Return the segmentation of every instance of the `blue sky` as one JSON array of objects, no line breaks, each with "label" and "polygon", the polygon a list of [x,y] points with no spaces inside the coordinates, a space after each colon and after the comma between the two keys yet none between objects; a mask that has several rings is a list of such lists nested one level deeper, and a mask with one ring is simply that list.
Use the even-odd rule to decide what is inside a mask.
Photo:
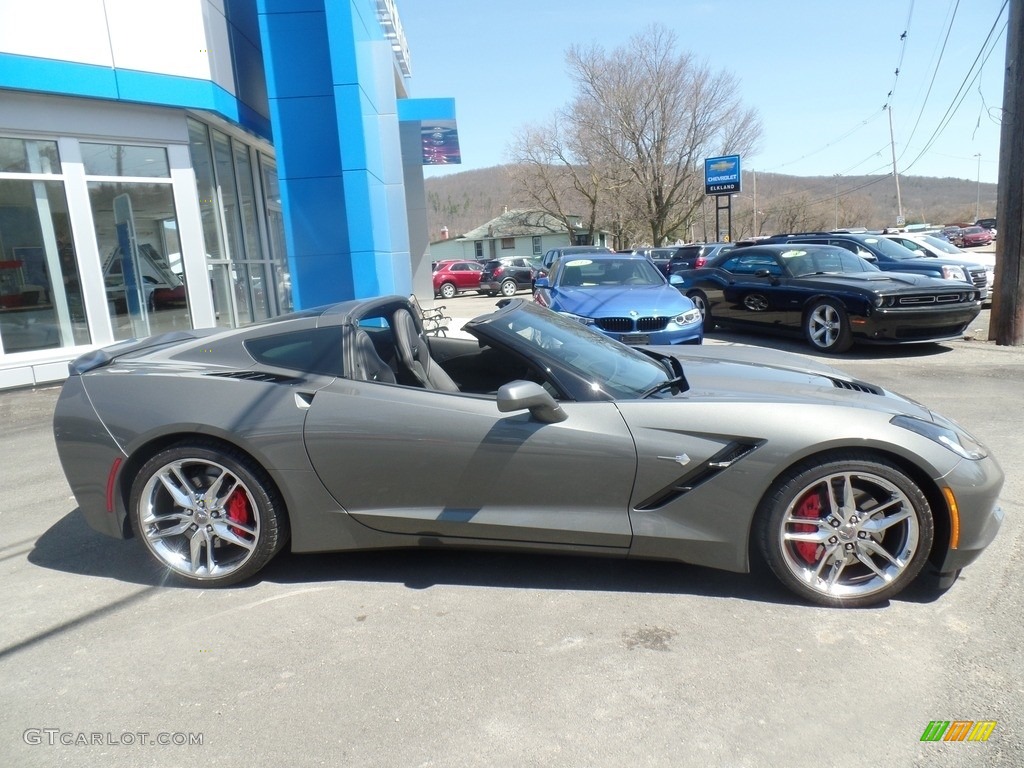
[{"label": "blue sky", "polygon": [[881,107],[890,102],[899,173],[997,181],[1005,44],[1006,0],[720,0],[648,0],[636,4],[621,0],[523,0],[471,3],[464,0],[398,0],[397,5],[411,51],[413,97],[455,97],[463,165],[428,170],[429,176],[507,163],[507,148],[517,128],[544,121],[573,97],[564,56],[569,45],[598,45],[610,52],[655,22],[677,33],[679,47],[718,70],[728,70],[739,79],[744,105],[758,109],[764,129],[758,151],[743,158],[743,170],[825,176],[887,173],[892,167],[888,114]]}]

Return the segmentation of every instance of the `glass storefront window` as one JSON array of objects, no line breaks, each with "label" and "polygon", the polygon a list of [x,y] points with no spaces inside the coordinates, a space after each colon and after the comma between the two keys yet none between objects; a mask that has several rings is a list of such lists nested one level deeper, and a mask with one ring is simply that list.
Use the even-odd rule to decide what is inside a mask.
[{"label": "glass storefront window", "polygon": [[0,137],[0,172],[21,173],[60,174],[61,169],[56,141],[40,140],[30,140],[7,138]]},{"label": "glass storefront window", "polygon": [[128,145],[81,143],[80,146],[86,175],[95,176],[142,177],[149,178],[170,178],[170,173],[166,149],[162,147],[155,147]]},{"label": "glass storefront window", "polygon": [[[69,223],[66,197],[62,180],[0,179],[0,346],[5,353],[32,351],[88,344],[90,340],[84,310],[76,257]],[[3,140],[9,150],[11,140]],[[23,142],[38,145],[47,142]]]},{"label": "glass storefront window", "polygon": [[287,313],[293,311],[293,303],[290,273],[285,242],[283,211],[280,194],[280,188],[277,170],[273,160],[261,154],[259,158],[262,175],[262,183],[265,202],[265,214],[269,238],[268,240],[276,290],[277,305],[279,313]]},{"label": "glass storefront window", "polygon": [[[200,200],[207,257],[217,324],[223,326],[239,326],[266,319],[280,312],[291,310],[291,289],[284,255],[283,224],[276,174],[272,161],[259,156],[258,164],[253,162],[252,149],[246,143],[193,119],[189,119],[190,152]],[[261,220],[260,180],[265,198],[274,195],[275,202],[267,201],[263,210],[266,214],[265,229]],[[272,193],[268,187],[268,169],[272,175]]]},{"label": "glass storefront window", "polygon": [[89,181],[88,187],[107,296],[107,303],[116,339],[137,338],[166,331],[191,328],[185,280],[180,257],[172,187],[168,184],[137,182],[109,182]]},{"label": "glass storefront window", "polygon": [[227,257],[233,260],[241,260],[245,258],[245,252],[242,236],[241,219],[229,136],[211,129],[217,186],[219,192],[226,230],[228,250]]},{"label": "glass storefront window", "polygon": [[190,154],[197,185],[207,259],[218,259],[225,258],[214,172],[212,155],[207,126],[193,119],[188,119],[190,145]]}]

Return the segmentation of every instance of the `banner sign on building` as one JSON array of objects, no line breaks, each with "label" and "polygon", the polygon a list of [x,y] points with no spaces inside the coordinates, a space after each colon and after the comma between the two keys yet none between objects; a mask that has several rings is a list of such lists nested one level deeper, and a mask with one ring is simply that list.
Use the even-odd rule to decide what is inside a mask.
[{"label": "banner sign on building", "polygon": [[740,192],[741,188],[740,155],[725,156],[705,159],[705,195],[725,195]]}]

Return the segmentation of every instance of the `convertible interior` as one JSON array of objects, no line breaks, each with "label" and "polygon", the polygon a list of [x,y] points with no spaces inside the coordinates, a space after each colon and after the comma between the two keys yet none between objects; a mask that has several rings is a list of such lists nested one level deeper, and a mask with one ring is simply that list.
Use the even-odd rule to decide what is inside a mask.
[{"label": "convertible interior", "polygon": [[355,353],[357,375],[364,379],[450,392],[487,395],[494,395],[500,386],[514,380],[525,380],[547,385],[545,377],[535,367],[511,352],[485,344],[475,339],[427,335],[420,328],[408,310],[399,309],[390,317],[363,319],[356,335]]}]

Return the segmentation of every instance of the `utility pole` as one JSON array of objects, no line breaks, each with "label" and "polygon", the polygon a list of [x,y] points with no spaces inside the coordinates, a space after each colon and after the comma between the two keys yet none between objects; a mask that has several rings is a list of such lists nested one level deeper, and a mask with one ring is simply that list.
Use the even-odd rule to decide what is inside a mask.
[{"label": "utility pole", "polygon": [[839,193],[839,181],[841,174],[834,174],[835,182],[835,220],[834,229],[838,231],[839,225],[839,211],[838,207]]},{"label": "utility pole", "polygon": [[997,210],[999,233],[996,251],[996,277],[991,313],[989,339],[1000,345],[1017,346],[1024,344],[1024,276],[1022,272],[1022,247],[1024,243],[1024,120],[1021,115],[1024,105],[1024,0],[1009,0],[1002,123],[1001,128]]},{"label": "utility pole", "polygon": [[975,156],[977,159],[977,189],[976,212],[975,221],[977,222],[980,217],[980,173],[981,153],[976,153]]},{"label": "utility pole", "polygon": [[897,226],[902,226],[905,222],[903,214],[899,181],[899,176],[897,168],[892,120],[892,108],[890,103],[887,107],[889,122],[891,150],[892,154],[893,172],[895,183],[898,209]]}]

